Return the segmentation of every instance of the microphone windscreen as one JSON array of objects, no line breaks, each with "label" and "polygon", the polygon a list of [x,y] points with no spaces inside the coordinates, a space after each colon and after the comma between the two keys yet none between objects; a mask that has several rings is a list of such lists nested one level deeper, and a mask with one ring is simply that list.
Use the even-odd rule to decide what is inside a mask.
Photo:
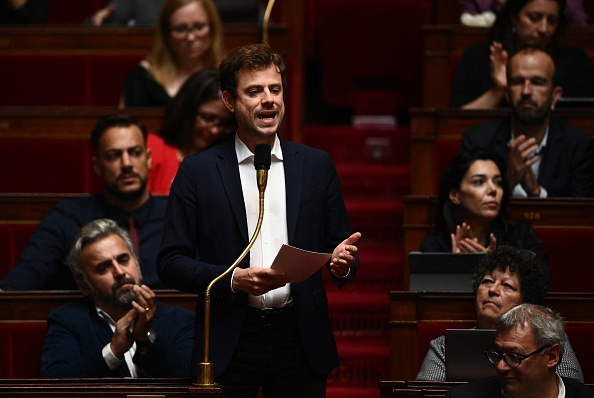
[{"label": "microphone windscreen", "polygon": [[264,170],[262,169],[268,170],[270,169],[271,159],[271,149],[269,145],[265,144],[258,144],[255,146],[254,161],[254,166],[256,170]]}]

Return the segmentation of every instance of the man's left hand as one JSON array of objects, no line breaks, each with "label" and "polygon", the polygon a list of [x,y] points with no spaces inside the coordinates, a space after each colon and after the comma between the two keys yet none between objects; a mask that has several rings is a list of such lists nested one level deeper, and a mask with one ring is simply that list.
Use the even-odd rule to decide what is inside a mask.
[{"label": "man's left hand", "polygon": [[361,237],[361,232],[356,232],[340,243],[334,250],[330,264],[330,268],[333,273],[338,276],[345,276],[353,264],[355,259],[355,253],[359,252],[355,244]]}]

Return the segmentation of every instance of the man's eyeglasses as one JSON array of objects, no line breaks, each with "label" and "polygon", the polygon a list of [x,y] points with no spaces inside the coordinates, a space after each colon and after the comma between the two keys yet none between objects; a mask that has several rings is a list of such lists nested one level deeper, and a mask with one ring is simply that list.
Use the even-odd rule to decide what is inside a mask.
[{"label": "man's eyeglasses", "polygon": [[215,126],[224,128],[228,128],[231,124],[231,118],[222,118],[214,114],[210,113],[202,112],[198,112],[197,118],[205,124],[211,126]]},{"label": "man's eyeglasses", "polygon": [[496,366],[499,362],[503,359],[506,364],[511,368],[515,368],[519,367],[522,361],[542,351],[542,350],[551,346],[551,344],[547,344],[534,351],[530,353],[525,355],[521,355],[514,353],[505,354],[501,354],[496,351],[492,348],[487,349],[484,354],[491,363]]},{"label": "man's eyeglasses", "polygon": [[528,250],[521,249],[517,249],[511,246],[507,246],[503,245],[499,246],[497,250],[506,251],[506,252],[516,254],[526,261],[532,260],[536,256],[535,252]]},{"label": "man's eyeglasses", "polygon": [[181,38],[186,37],[191,34],[193,34],[196,36],[203,36],[209,33],[210,27],[210,23],[196,23],[191,26],[183,25],[174,26],[170,28],[170,30],[174,36]]}]

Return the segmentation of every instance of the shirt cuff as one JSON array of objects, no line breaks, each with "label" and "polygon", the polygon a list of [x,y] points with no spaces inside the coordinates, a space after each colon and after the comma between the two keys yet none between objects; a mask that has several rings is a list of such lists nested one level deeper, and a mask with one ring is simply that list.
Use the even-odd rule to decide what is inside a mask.
[{"label": "shirt cuff", "polygon": [[339,279],[346,278],[350,273],[351,268],[349,266],[349,268],[345,274],[343,275],[337,275],[331,268],[330,271],[334,277],[339,278]]},{"label": "shirt cuff", "polygon": [[122,360],[121,360],[112,352],[110,347],[110,343],[108,343],[102,350],[102,355],[106,363],[110,370],[114,370],[118,369],[121,364]]},{"label": "shirt cuff", "polygon": [[[517,198],[526,198],[529,196],[528,195],[521,185],[522,184],[517,184],[513,189],[512,193],[512,197]],[[540,187],[540,191],[539,198],[547,198],[548,194],[545,188],[541,186]]]},{"label": "shirt cuff", "polygon": [[237,269],[236,267],[232,272],[231,280],[230,282],[230,286],[231,292],[235,294],[236,293],[238,292],[233,289],[233,283],[234,275]]}]

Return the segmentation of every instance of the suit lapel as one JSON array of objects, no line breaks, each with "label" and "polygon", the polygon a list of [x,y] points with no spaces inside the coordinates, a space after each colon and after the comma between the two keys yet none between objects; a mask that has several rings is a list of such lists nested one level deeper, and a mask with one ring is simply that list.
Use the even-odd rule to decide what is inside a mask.
[{"label": "suit lapel", "polygon": [[554,169],[561,161],[559,158],[560,152],[554,149],[562,147],[559,141],[563,138],[559,127],[554,118],[551,118],[549,124],[549,129],[548,133],[547,144],[544,148],[541,155],[541,161],[539,169],[538,181],[539,185],[546,187],[546,186],[550,186],[550,182],[553,177]]},{"label": "suit lapel", "polygon": [[243,194],[241,186],[241,182],[235,149],[234,140],[230,139],[221,145],[223,150],[219,156],[217,165],[217,169],[222,183],[239,229],[245,240],[244,244],[247,244],[249,240],[247,225],[247,219]]},{"label": "suit lapel", "polygon": [[281,146],[283,153],[283,158],[285,178],[286,200],[288,239],[289,245],[293,242],[297,225],[297,221],[299,217],[299,208],[302,195],[302,188],[304,161],[303,156],[299,154],[298,149],[288,141],[280,140]]}]

